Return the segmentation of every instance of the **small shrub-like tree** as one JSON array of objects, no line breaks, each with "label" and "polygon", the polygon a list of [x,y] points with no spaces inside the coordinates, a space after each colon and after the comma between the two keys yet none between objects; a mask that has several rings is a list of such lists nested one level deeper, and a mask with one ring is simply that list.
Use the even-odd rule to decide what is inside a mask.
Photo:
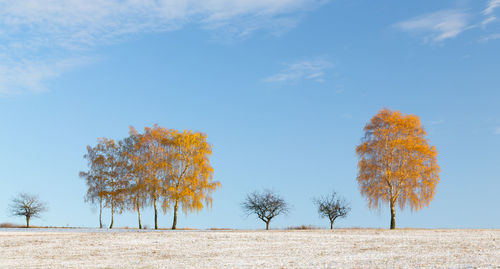
[{"label": "small shrub-like tree", "polygon": [[269,224],[272,219],[277,216],[281,214],[287,214],[290,209],[288,205],[285,200],[275,193],[269,190],[266,190],[261,193],[257,191],[248,194],[244,201],[243,201],[241,205],[245,213],[249,215],[255,214],[260,219],[266,223],[266,230],[269,230]]},{"label": "small shrub-like tree", "polygon": [[24,193],[19,193],[16,197],[12,199],[12,202],[10,206],[10,211],[13,216],[22,216],[26,218],[26,228],[30,228],[30,219],[40,217],[41,213],[47,211],[47,207],[44,202],[41,201],[36,195],[32,195]]},{"label": "small shrub-like tree", "polygon": [[324,218],[328,218],[330,221],[330,229],[334,229],[333,228],[334,221],[338,218],[343,218],[347,216],[351,209],[348,203],[345,199],[336,194],[336,192],[332,192],[331,194],[314,199],[314,202],[317,206],[320,217]]}]

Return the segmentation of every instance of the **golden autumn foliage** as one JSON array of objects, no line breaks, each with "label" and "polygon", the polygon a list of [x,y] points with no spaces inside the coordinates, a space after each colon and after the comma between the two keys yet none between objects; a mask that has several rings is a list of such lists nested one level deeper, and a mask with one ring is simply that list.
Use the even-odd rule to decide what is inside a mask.
[{"label": "golden autumn foliage", "polygon": [[202,133],[189,131],[180,132],[172,130],[170,166],[170,172],[169,179],[171,183],[167,185],[166,192],[167,194],[164,203],[166,207],[173,204],[174,214],[172,229],[176,229],[177,217],[177,211],[180,205],[185,213],[192,211],[199,211],[206,205],[211,206],[212,202],[211,193],[215,191],[220,185],[219,181],[213,181],[213,174],[214,170],[210,164],[209,158],[212,154],[212,146],[206,142],[206,135]]},{"label": "golden autumn foliage", "polygon": [[142,155],[145,173],[145,178],[147,189],[154,206],[156,216],[157,207],[156,203],[161,200],[164,212],[171,208],[175,211],[172,229],[176,229],[177,219],[177,213],[180,205],[184,213],[202,210],[205,205],[210,206],[212,202],[211,193],[221,185],[218,181],[213,181],[213,171],[209,159],[212,153],[212,147],[206,140],[206,134],[189,131],[180,132],[176,130],[163,128],[155,125],[151,128],[146,127],[144,133],[140,138],[140,147],[146,149]]},{"label": "golden autumn foliage", "polygon": [[136,134],[138,137],[136,148],[140,153],[136,155],[135,164],[137,168],[136,172],[140,173],[144,182],[144,186],[143,190],[154,207],[155,229],[158,229],[158,204],[165,196],[166,192],[165,190],[169,183],[170,166],[169,159],[171,159],[169,142],[171,139],[171,130],[155,126],[152,128],[146,127],[143,134],[137,134],[136,130],[131,127],[131,134]]},{"label": "golden autumn foliage", "polygon": [[203,133],[190,131],[181,132],[173,129],[167,129],[156,125],[144,128],[144,133],[139,133],[131,126],[130,131],[130,136],[115,144],[113,140],[102,139],[96,147],[88,147],[89,153],[85,156],[89,161],[89,171],[80,173],[87,181],[88,188],[87,200],[91,202],[105,201],[105,206],[113,210],[127,208],[138,212],[139,228],[142,226],[140,212],[143,207],[149,204],[153,205],[155,216],[155,229],[158,229],[158,203],[165,212],[173,207],[174,215],[172,229],[176,229],[177,219],[177,214],[179,207],[186,213],[200,210],[212,204],[212,193],[221,186],[219,182],[212,179],[214,171],[210,163],[210,157],[212,153],[212,145],[206,141],[207,136]]},{"label": "golden autumn foliage", "polygon": [[401,114],[403,113],[382,108],[364,128],[365,135],[356,151],[360,159],[358,164],[359,172],[357,179],[361,193],[367,198],[369,207],[378,208],[381,203],[389,203],[391,210],[391,229],[395,229],[395,206],[397,203],[402,210],[408,205],[413,210],[418,210],[429,205],[434,196],[436,187],[439,181],[439,173],[440,169],[437,163],[437,151],[435,147],[430,145],[418,116]]}]

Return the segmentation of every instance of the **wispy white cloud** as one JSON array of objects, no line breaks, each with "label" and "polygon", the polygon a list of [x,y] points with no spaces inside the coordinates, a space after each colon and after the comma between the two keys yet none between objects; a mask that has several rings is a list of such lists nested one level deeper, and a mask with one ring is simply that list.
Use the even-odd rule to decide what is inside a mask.
[{"label": "wispy white cloud", "polygon": [[265,82],[270,82],[274,83],[279,82],[296,82],[302,80],[312,80],[318,82],[323,82],[325,78],[326,71],[334,66],[331,62],[324,60],[309,60],[307,61],[303,61],[297,62],[290,64],[286,64],[286,67],[281,71],[269,77],[264,79]]},{"label": "wispy white cloud", "polygon": [[489,41],[494,40],[500,39],[500,33],[495,33],[493,34],[492,34],[485,36],[480,39],[479,40],[480,43],[485,43]]},{"label": "wispy white cloud", "polygon": [[[487,7],[483,12],[483,16],[484,14],[486,18],[481,22],[481,27],[484,29],[490,24],[494,22],[498,21],[498,18],[491,13],[493,13],[495,9],[500,7],[500,0],[490,0],[488,3]],[[479,39],[480,44],[481,43],[485,43],[491,40],[500,39],[500,34],[496,33],[495,33],[484,36]]]},{"label": "wispy white cloud", "polygon": [[500,7],[500,0],[490,0],[487,7],[483,12],[483,14],[487,15],[493,13],[495,9]]},{"label": "wispy white cloud", "polygon": [[489,24],[496,21],[498,19],[494,16],[489,16],[491,17],[488,17],[481,22],[481,26],[484,28]]},{"label": "wispy white cloud", "polygon": [[498,127],[496,128],[494,133],[497,135],[500,135],[500,127]]},{"label": "wispy white cloud", "polygon": [[340,117],[344,119],[352,119],[353,118],[352,114],[347,113],[343,113]]},{"label": "wispy white cloud", "polygon": [[445,120],[441,119],[439,120],[431,121],[430,124],[433,125],[439,125],[445,123]]},{"label": "wispy white cloud", "polygon": [[45,83],[51,79],[57,78],[67,71],[92,61],[90,58],[82,57],[70,58],[55,60],[50,61],[52,62],[23,60],[22,62],[10,63],[2,63],[0,66],[0,94],[5,95],[16,95],[27,91],[36,92],[43,92],[47,90]]},{"label": "wispy white cloud", "polygon": [[395,27],[403,31],[423,36],[424,42],[428,43],[430,42],[437,43],[457,36],[469,27],[469,14],[462,10],[448,9],[416,17],[409,20],[397,23]]},{"label": "wispy white cloud", "polygon": [[[61,74],[72,65],[62,64],[46,64],[44,72],[31,73],[39,63],[71,62],[73,58],[78,58],[97,47],[123,41],[136,34],[171,31],[179,29],[188,24],[192,24],[211,31],[220,31],[240,37],[245,37],[259,30],[268,30],[272,32],[278,32],[294,27],[298,22],[302,14],[329,0],[206,0],[202,1],[190,0],[22,0],[0,0],[0,38],[3,42],[0,46],[0,69],[3,75],[12,75],[9,77],[0,79],[0,93],[10,92],[17,87],[36,91],[41,88],[44,81]],[[34,83],[27,83],[18,79],[7,70],[21,70],[27,74],[32,74]]]},{"label": "wispy white cloud", "polygon": [[51,45],[75,47],[93,45],[108,41],[112,42],[134,33],[175,30],[188,23],[193,23],[213,29],[228,26],[239,28],[242,32],[255,30],[269,27],[273,27],[274,18],[279,25],[283,18],[300,11],[313,8],[324,1],[316,0],[207,0],[203,1],[185,0],[25,0],[21,1],[13,0],[2,0],[0,4],[0,24],[11,30],[6,32],[19,34],[20,30],[24,31],[23,35],[29,35],[30,39],[35,39],[39,42],[47,41]]}]

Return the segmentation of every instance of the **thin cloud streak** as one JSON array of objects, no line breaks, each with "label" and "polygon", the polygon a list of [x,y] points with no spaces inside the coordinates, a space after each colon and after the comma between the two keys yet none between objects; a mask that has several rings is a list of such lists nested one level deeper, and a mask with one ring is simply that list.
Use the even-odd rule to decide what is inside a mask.
[{"label": "thin cloud streak", "polygon": [[487,36],[482,37],[479,41],[480,43],[484,43],[488,42],[492,40],[495,40],[500,39],[500,33],[494,33],[496,34],[491,34]]},{"label": "thin cloud streak", "polygon": [[302,80],[312,80],[318,82],[322,82],[325,80],[326,70],[327,70],[333,67],[333,65],[331,62],[323,60],[314,60],[310,61],[302,61],[290,64],[287,64],[285,68],[281,71],[263,80],[264,82],[275,83],[292,82],[296,82]]},{"label": "thin cloud streak", "polygon": [[422,35],[425,43],[438,43],[448,39],[456,37],[469,27],[469,14],[461,10],[456,10],[450,9],[448,10],[444,10],[428,14],[395,24],[394,26],[402,31],[418,35]]},{"label": "thin cloud streak", "polygon": [[485,19],[481,22],[481,26],[484,28],[489,24],[496,21],[498,19],[494,16],[490,16],[492,17],[489,17]]},{"label": "thin cloud streak", "polygon": [[488,6],[483,12],[483,14],[487,15],[493,13],[495,9],[500,7],[500,0],[490,0],[488,4]]},{"label": "thin cloud streak", "polygon": [[430,123],[432,125],[439,125],[445,123],[445,120],[442,119],[440,120],[431,121]]},{"label": "thin cloud streak", "polygon": [[23,62],[13,63],[3,63],[0,67],[0,96],[15,95],[28,91],[38,93],[47,91],[46,82],[50,80],[58,77],[69,70],[92,62],[92,59],[85,57],[80,57],[76,58],[69,58],[57,60],[50,62],[34,61],[24,60]]}]

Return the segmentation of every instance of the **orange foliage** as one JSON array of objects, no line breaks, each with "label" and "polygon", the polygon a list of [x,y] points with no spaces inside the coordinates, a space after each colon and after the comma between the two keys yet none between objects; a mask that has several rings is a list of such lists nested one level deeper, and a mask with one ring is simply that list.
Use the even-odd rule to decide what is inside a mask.
[{"label": "orange foliage", "polygon": [[180,206],[185,213],[192,211],[198,211],[203,209],[204,205],[210,206],[212,203],[211,193],[215,191],[221,184],[217,181],[213,181],[213,169],[208,158],[212,155],[212,146],[206,140],[206,134],[198,132],[188,131],[180,132],[176,130],[163,128],[155,125],[153,128],[145,128],[144,134],[140,136],[141,147],[146,148],[141,156],[145,159],[142,163],[144,164],[145,178],[145,183],[153,203],[162,199],[162,208],[165,211],[173,207],[174,211],[174,220],[172,228],[176,229],[177,213]]},{"label": "orange foliage", "polygon": [[367,198],[369,207],[378,208],[382,202],[391,204],[391,213],[393,213],[396,202],[402,210],[407,205],[413,210],[417,210],[429,205],[434,196],[436,187],[439,181],[439,173],[440,169],[437,163],[437,151],[435,147],[430,145],[418,116],[412,115],[405,115],[398,111],[391,111],[383,108],[364,128],[365,134],[361,144],[355,149],[360,159],[358,164],[359,172],[357,179],[362,194]]},{"label": "orange foliage", "polygon": [[132,209],[138,212],[139,229],[141,225],[141,209],[148,204],[153,204],[155,215],[155,228],[158,228],[157,204],[161,203],[164,212],[173,207],[174,211],[174,220],[172,228],[176,229],[177,215],[179,207],[186,213],[201,210],[205,206],[212,206],[212,193],[221,186],[219,182],[213,180],[214,170],[210,164],[209,158],[212,154],[212,145],[206,141],[207,136],[203,133],[190,131],[181,132],[176,130],[163,128],[156,125],[144,128],[144,133],[139,133],[131,126],[130,135],[116,144],[114,140],[103,138],[98,140],[98,145],[94,147],[88,147],[88,153],[84,156],[89,162],[89,171],[80,173],[81,177],[87,180],[88,189],[86,200],[90,202],[100,204],[100,216],[103,206],[111,208],[112,216],[116,209],[119,214],[125,209]]}]

